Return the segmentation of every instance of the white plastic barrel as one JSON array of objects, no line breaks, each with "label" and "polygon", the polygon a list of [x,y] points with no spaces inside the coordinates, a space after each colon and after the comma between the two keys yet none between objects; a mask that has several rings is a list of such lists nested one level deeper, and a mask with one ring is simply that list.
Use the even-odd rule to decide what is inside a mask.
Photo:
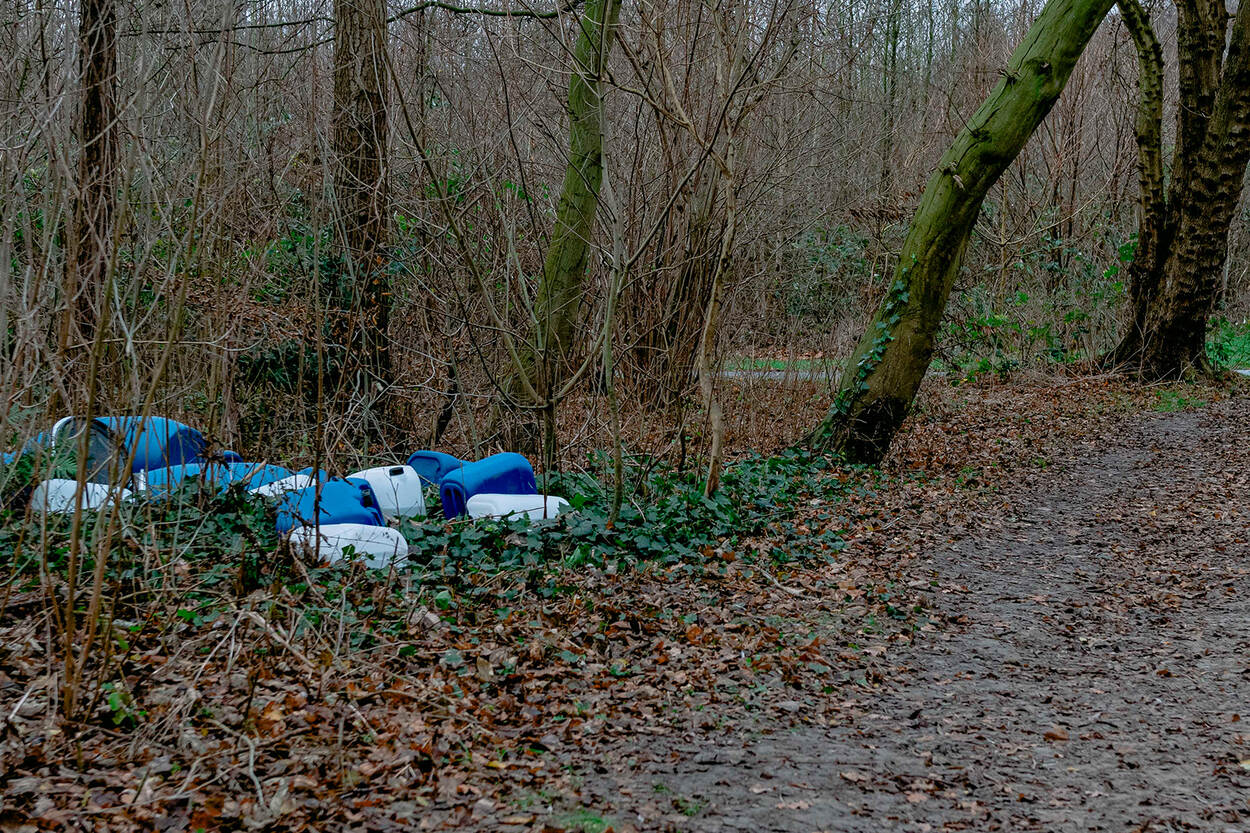
[{"label": "white plastic barrel", "polygon": [[[75,479],[57,479],[43,480],[33,491],[31,497],[31,504],[35,511],[42,513],[68,513],[74,511],[75,503],[74,498],[79,487]],[[124,500],[131,496],[130,490],[97,483],[85,483],[82,487],[81,503],[84,510],[97,510],[107,507],[116,496]]]},{"label": "white plastic barrel", "polygon": [[536,494],[521,495],[490,493],[481,493],[469,497],[466,502],[466,512],[472,518],[500,517],[524,514],[531,520],[537,520],[554,517],[569,507],[568,501],[561,497]]},{"label": "white plastic barrel", "polygon": [[[385,569],[393,563],[400,564],[408,557],[408,543],[399,531],[393,528],[358,524],[331,524],[318,527],[302,526],[292,531],[290,537],[291,545],[308,552],[316,559],[336,563],[349,559],[363,561],[370,569]],[[354,551],[350,557],[346,551],[350,547]]]},{"label": "white plastic barrel", "polygon": [[387,518],[408,518],[426,515],[426,510],[421,479],[413,467],[405,465],[395,465],[370,468],[347,476],[350,478],[361,478],[369,483],[377,499],[379,507]]},{"label": "white plastic barrel", "polygon": [[305,474],[296,474],[249,490],[250,493],[270,498],[277,497],[289,491],[293,491],[315,485],[316,481],[313,476]]}]

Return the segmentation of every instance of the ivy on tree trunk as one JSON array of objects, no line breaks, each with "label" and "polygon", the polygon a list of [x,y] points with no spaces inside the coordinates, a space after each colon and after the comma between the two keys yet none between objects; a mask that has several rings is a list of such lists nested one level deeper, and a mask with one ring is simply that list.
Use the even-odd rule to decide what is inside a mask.
[{"label": "ivy on tree trunk", "polygon": [[817,449],[843,452],[851,462],[879,462],[901,425],[930,363],[939,326],[974,225],[987,192],[1017,155],[1059,97],[1078,58],[1113,4],[1113,0],[1050,0],[1010,59],[999,83],[956,137],[926,185],[885,298],[856,349],[842,377],[833,407],[807,439]]}]

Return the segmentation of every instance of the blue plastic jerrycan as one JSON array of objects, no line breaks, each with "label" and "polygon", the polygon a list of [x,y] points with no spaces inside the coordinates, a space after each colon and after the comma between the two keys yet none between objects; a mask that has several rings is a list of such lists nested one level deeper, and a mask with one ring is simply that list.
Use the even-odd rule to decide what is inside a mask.
[{"label": "blue plastic jerrycan", "polygon": [[282,493],[277,500],[277,532],[285,534],[300,526],[343,524],[356,524],[385,526],[386,522],[376,497],[369,483],[363,480],[334,478],[311,486]]}]

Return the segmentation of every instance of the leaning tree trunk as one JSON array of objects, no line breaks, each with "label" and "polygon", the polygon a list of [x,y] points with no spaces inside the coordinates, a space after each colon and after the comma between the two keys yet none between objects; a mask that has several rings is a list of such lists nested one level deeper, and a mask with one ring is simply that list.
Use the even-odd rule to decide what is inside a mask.
[{"label": "leaning tree trunk", "polygon": [[829,413],[808,438],[814,448],[842,451],[852,462],[879,462],[903,422],[931,360],[937,331],[985,194],[1017,155],[1058,98],[1083,50],[1112,5],[1114,0],[1050,0],[1010,59],[1002,79],[951,144],[929,180],[903,246],[896,272],[884,299],[840,381],[840,390]]},{"label": "leaning tree trunk", "polygon": [[[521,372],[528,374],[534,390],[545,396],[555,389],[573,344],[579,309],[584,296],[592,233],[602,180],[602,76],[605,71],[621,0],[588,0],[580,20],[580,34],[573,52],[573,71],[568,90],[569,132],[569,159],[558,204],[554,231],[547,251],[535,306],[536,323],[533,342],[521,353]],[[522,387],[514,383],[514,394]]]},{"label": "leaning tree trunk", "polygon": [[332,132],[334,190],[343,254],[343,272],[332,292],[334,324],[331,329],[334,343],[345,352],[340,358],[345,375],[340,393],[351,397],[363,396],[366,407],[391,379],[391,359],[388,332],[391,301],[390,284],[383,252],[388,226],[388,199],[386,165],[387,137],[387,32],[385,0],[336,0],[334,11],[335,33]]},{"label": "leaning tree trunk", "polygon": [[112,256],[118,150],[116,124],[117,42],[115,6],[113,0],[82,0],[79,33],[81,96],[79,117],[80,151],[74,215],[74,247],[66,282],[66,316],[62,324],[62,347],[66,346],[72,333],[88,341],[94,337],[101,308],[100,296]]},{"label": "leaning tree trunk", "polygon": [[1191,372],[1209,372],[1205,348],[1206,326],[1219,292],[1227,248],[1228,233],[1250,159],[1250,3],[1239,6],[1226,53],[1221,50],[1226,26],[1222,1],[1190,0],[1179,5],[1178,45],[1182,67],[1180,82],[1181,102],[1174,173],[1167,203],[1168,222],[1162,233],[1162,249],[1143,268],[1143,278],[1134,281],[1133,321],[1112,358],[1147,380],[1176,378]]}]

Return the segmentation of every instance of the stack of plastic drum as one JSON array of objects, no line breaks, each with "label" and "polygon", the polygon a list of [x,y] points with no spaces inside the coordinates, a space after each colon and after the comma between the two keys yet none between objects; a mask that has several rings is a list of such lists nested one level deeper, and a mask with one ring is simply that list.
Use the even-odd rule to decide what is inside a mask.
[{"label": "stack of plastic drum", "polygon": [[[521,454],[501,453],[471,462],[437,451],[417,451],[403,464],[372,467],[339,479],[309,468],[295,472],[278,465],[246,461],[230,450],[207,456],[208,443],[201,432],[179,421],[162,417],[117,416],[90,419],[67,417],[14,452],[4,454],[0,459],[7,466],[28,454],[51,455],[47,470],[56,475],[27,490],[34,510],[41,512],[74,512],[77,508],[99,510],[140,491],[162,499],[188,487],[220,493],[238,487],[274,503],[277,531],[318,560],[334,562],[355,558],[377,569],[400,563],[407,557],[407,541],[390,524],[427,515],[423,488],[437,487],[446,519],[526,517],[534,521],[553,517],[570,506],[563,498],[538,493],[532,465]],[[85,447],[87,452],[83,482],[79,483],[75,455]],[[70,463],[55,462],[63,455]]]}]

